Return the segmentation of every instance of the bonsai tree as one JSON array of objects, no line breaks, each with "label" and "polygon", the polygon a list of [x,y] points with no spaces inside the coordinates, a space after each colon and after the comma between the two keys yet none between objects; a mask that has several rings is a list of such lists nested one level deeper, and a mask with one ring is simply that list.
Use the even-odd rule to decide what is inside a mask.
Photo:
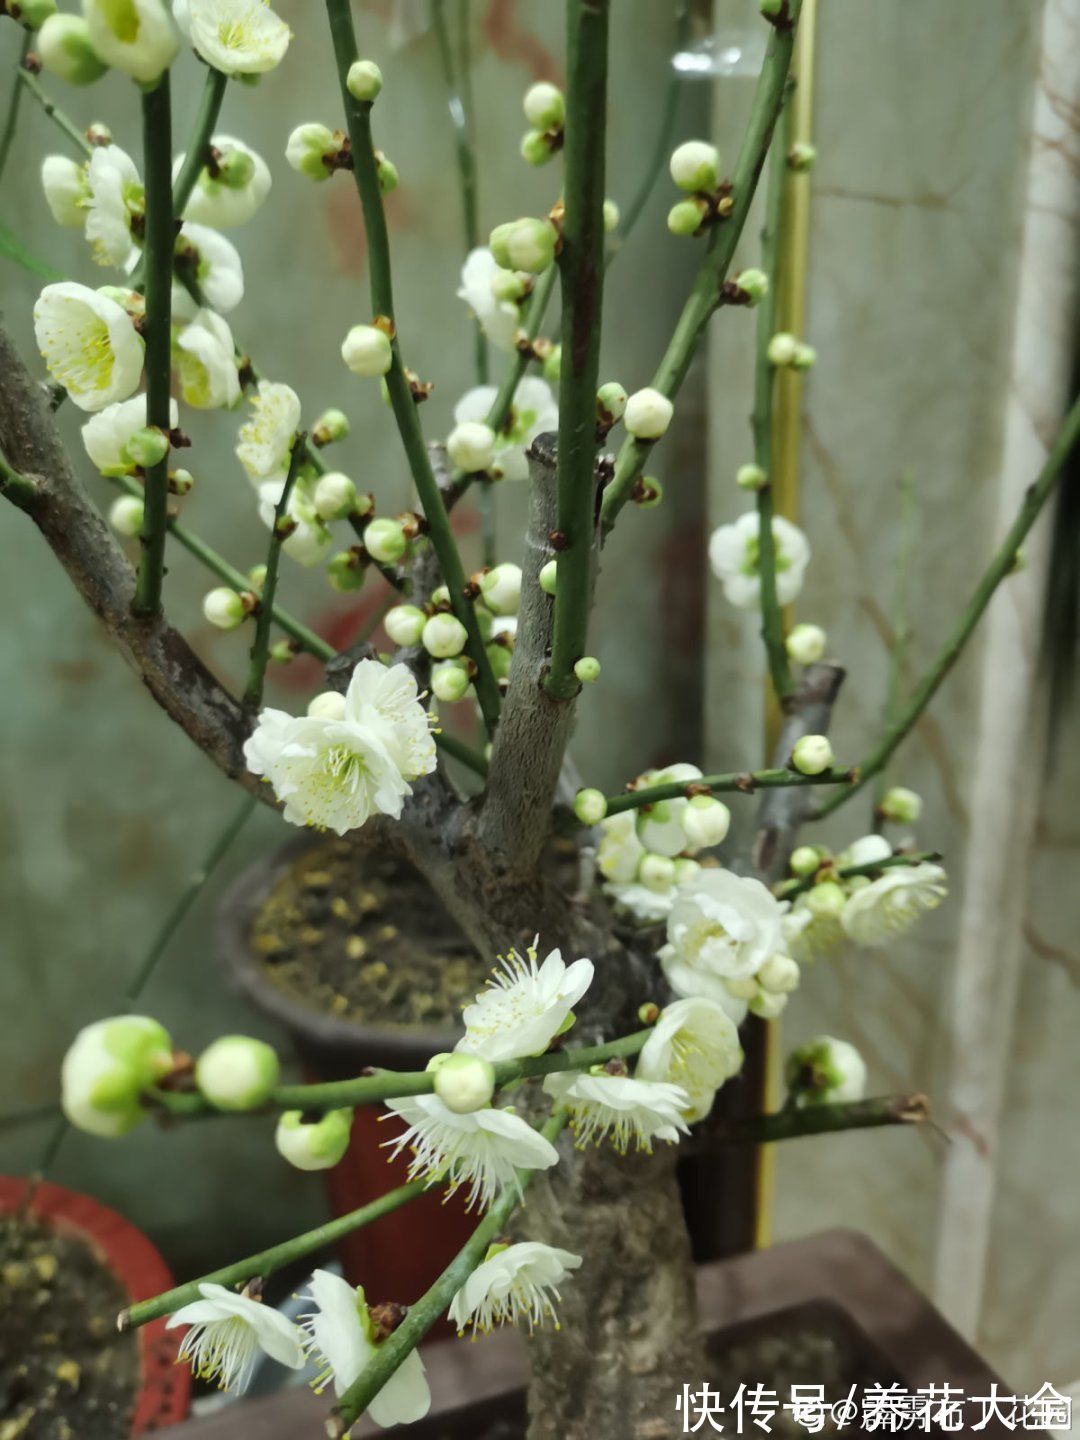
[{"label": "bonsai tree", "polygon": [[[880,945],[946,894],[941,858],[903,839],[920,817],[918,795],[880,783],[886,767],[954,663],[1050,494],[1080,425],[1077,407],[929,669],[856,761],[836,762],[827,735],[844,674],[818,625],[785,621],[811,555],[802,531],[775,513],[769,475],[776,375],[813,364],[813,348],[776,328],[777,240],[786,172],[811,165],[813,152],[780,137],[801,0],[761,0],[768,42],[745,133],[729,175],[711,144],[691,138],[671,152],[671,230],[697,247],[696,274],[650,383],[630,391],[599,373],[609,231],[620,221],[605,192],[608,0],[566,0],[567,88],[537,83],[525,94],[525,161],[563,165],[549,214],[507,220],[468,255],[461,286],[485,341],[506,354],[499,387],[459,412],[449,435],[426,439],[419,408],[430,386],[407,368],[409,337],[397,328],[385,198],[398,174],[373,139],[383,74],[359,48],[348,0],[326,0],[327,44],[341,99],[288,138],[287,163],[313,182],[357,186],[366,236],[369,292],[337,336],[304,336],[305,345],[335,344],[358,383],[383,385],[416,498],[409,514],[384,513],[325,457],[349,426],[341,411],[306,418],[285,373],[263,374],[226,318],[244,290],[237,249],[225,233],[252,218],[268,196],[268,165],[254,146],[215,131],[225,87],[288,63],[290,30],[268,5],[249,0],[91,0],[63,15],[50,0],[7,0],[6,12],[27,31],[18,81],[53,119],[66,148],[44,159],[41,179],[55,220],[82,229],[110,284],[54,279],[42,288],[33,319],[47,378],[0,333],[0,485],[14,523],[33,523],[156,702],[236,785],[295,824],[402,857],[420,872],[494,974],[464,1008],[462,1041],[419,1073],[370,1072],[340,1083],[284,1085],[273,1049],[248,1037],[222,1036],[191,1064],[156,1020],[132,1014],[92,1022],[76,1036],[63,1065],[63,1106],[69,1123],[114,1140],[150,1115],[279,1112],[276,1145],[286,1163],[319,1170],[342,1158],[354,1107],[384,1102],[398,1118],[393,1144],[410,1158],[410,1182],[332,1225],[339,1236],[435,1187],[463,1191],[477,1216],[474,1236],[424,1296],[369,1296],[322,1270],[311,1278],[311,1312],[299,1327],[260,1301],[260,1280],[325,1244],[326,1228],[291,1240],[126,1311],[122,1327],[169,1315],[198,1374],[241,1389],[258,1350],[295,1369],[313,1360],[334,1395],[327,1433],[344,1436],[365,1410],[381,1425],[417,1419],[430,1402],[417,1344],[444,1311],[463,1332],[515,1321],[532,1329],[532,1438],[674,1434],[681,1386],[704,1373],[690,1251],[674,1170],[679,1145],[700,1124],[716,1137],[749,1142],[922,1119],[921,1096],[864,1097],[865,1065],[845,1041],[822,1035],[790,1057],[785,1108],[728,1123],[714,1115],[715,1095],[741,1071],[747,1018],[775,1019],[798,988],[802,964],[843,942]],[[582,783],[568,753],[580,691],[601,678],[588,633],[607,546],[628,508],[655,508],[663,493],[645,467],[677,416],[680,385],[717,311],[757,309],[753,459],[738,471],[748,511],[708,539],[708,559],[728,601],[757,614],[782,723],[775,753],[759,771],[706,774],[689,761],[635,776],[617,796]],[[204,410],[237,411],[237,453],[268,529],[265,563],[246,573],[187,527],[181,516]],[[290,563],[322,565],[337,589],[356,589],[375,568],[399,594],[384,620],[389,652],[364,641],[340,654],[282,604]],[[248,638],[247,682],[234,694],[213,676],[164,613],[165,558],[179,543],[214,573],[205,617]],[[519,552],[466,573],[451,516],[504,479],[528,484],[532,510]],[[50,78],[85,86],[111,69],[137,83],[142,113],[141,164],[100,124],[84,129],[55,104]],[[324,663],[325,676],[302,716],[263,706],[266,670],[302,651]],[[877,783],[877,829],[835,854],[802,830]],[[170,121],[170,65],[187,45],[207,67],[196,132],[177,144]],[[733,257],[771,150],[759,266],[733,273]],[[731,818],[727,798],[760,809],[750,853],[722,851]],[[84,457],[66,454],[53,417],[60,405],[82,410]],[[105,520],[75,472],[87,461],[119,491]],[[480,727],[475,746],[442,728],[455,706]],[[561,319],[544,333],[557,288]]]}]

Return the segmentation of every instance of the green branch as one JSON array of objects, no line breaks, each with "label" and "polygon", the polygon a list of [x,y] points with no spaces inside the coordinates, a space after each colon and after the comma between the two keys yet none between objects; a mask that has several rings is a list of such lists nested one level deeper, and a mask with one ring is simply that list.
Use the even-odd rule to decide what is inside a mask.
[{"label": "green branch", "polygon": [[[679,317],[669,344],[650,385],[671,399],[677,394],[709,321],[718,306],[736,246],[742,234],[778,116],[782,107],[802,0],[789,0],[790,27],[773,27],[747,125],[732,177],[732,208],[727,218],[713,227],[694,285]],[[606,489],[600,518],[606,532],[627,502],[652,446],[628,436],[620,449],[612,482]]]},{"label": "green branch", "polygon": [[152,1298],[135,1304],[119,1314],[117,1324],[121,1331],[139,1327],[151,1321],[175,1312],[185,1305],[201,1298],[199,1285],[211,1283],[230,1287],[240,1285],[257,1277],[264,1278],[292,1262],[332,1246],[345,1236],[391,1212],[424,1192],[425,1183],[418,1181],[399,1187],[358,1209],[286,1241],[214,1271]]},{"label": "green branch", "polygon": [[[172,208],[170,78],[167,70],[152,90],[142,92],[145,205],[144,259],[146,278],[146,303],[145,320],[146,424],[168,434],[170,430],[171,347],[171,299],[175,235]],[[132,608],[136,615],[148,617],[160,612],[168,513],[168,483],[169,451],[160,461],[145,472],[144,518],[140,540],[142,548]]]},{"label": "green branch", "polygon": [[940,862],[942,857],[939,851],[923,851],[897,854],[880,860],[839,868],[833,868],[826,864],[815,874],[804,878],[785,881],[773,887],[777,897],[788,900],[813,888],[819,878],[843,880],[861,876],[876,878],[884,871],[893,868],[904,868],[926,863]]},{"label": "green branch", "polygon": [[208,162],[212,135],[217,123],[229,77],[209,66],[193,133],[186,152],[184,162],[173,187],[173,211],[177,219],[181,218],[202,170]]},{"label": "green branch", "polygon": [[[424,440],[415,402],[406,376],[395,328],[392,344],[392,363],[385,379],[401,439],[454,612],[467,631],[467,650],[477,667],[475,682],[477,697],[489,733],[495,728],[500,708],[499,692],[480,632],[473,604],[466,594],[466,576]],[[394,306],[389,243],[370,126],[371,103],[354,100],[347,87],[348,70],[359,57],[349,0],[325,0],[351,145],[354,178],[360,198],[368,244],[369,277],[372,309],[376,318],[382,317],[394,324]]]},{"label": "green branch", "polygon": [[816,775],[805,775],[786,769],[779,768],[748,772],[728,772],[703,776],[690,782],[676,781],[641,787],[607,798],[606,817],[633,809],[643,808],[662,801],[685,798],[707,790],[712,793],[741,792],[749,795],[762,788],[792,788],[829,784],[850,785],[858,778],[855,771],[834,768]]},{"label": "green branch", "polygon": [[603,221],[608,52],[608,0],[567,0],[567,88],[565,138],[565,208],[559,264],[563,304],[557,467],[558,582],[554,606],[552,654],[545,688],[556,700],[570,700],[581,688],[573,668],[585,651],[594,577],[597,428],[596,402],[601,338],[605,234]]},{"label": "green branch", "polygon": [[896,1125],[912,1125],[926,1122],[931,1115],[926,1095],[913,1094],[904,1096],[877,1097],[854,1102],[789,1107],[772,1114],[724,1122],[709,1138],[719,1143],[767,1143],[816,1135]]},{"label": "green branch", "polygon": [[290,452],[289,468],[275,510],[255,626],[255,632],[251,649],[249,676],[243,700],[244,707],[250,711],[257,710],[261,704],[266,670],[269,656],[270,637],[282,545],[295,524],[288,517],[289,500],[296,480],[304,460],[306,435],[295,436]]},{"label": "green branch", "polygon": [[46,94],[36,76],[23,67],[18,72],[18,79],[33,96],[46,114],[80,153],[82,159],[89,158],[93,149],[85,134]]},{"label": "green branch", "polygon": [[0,180],[2,180],[17,130],[18,118],[22,93],[22,87],[19,76],[30,48],[31,32],[27,30],[23,32],[16,72],[12,82],[2,134],[0,134]]},{"label": "green branch", "polygon": [[833,797],[817,810],[812,818],[818,818],[831,813],[877,775],[887,764],[893,753],[911,731],[956,662],[999,585],[1014,568],[1020,548],[1054,489],[1055,484],[1080,435],[1080,399],[1076,399],[1069,411],[1038,477],[1028,489],[1018,513],[975,588],[974,593],[908,703],[887,728],[879,743],[859,764],[860,779],[848,792]]},{"label": "green branch", "polygon": [[[411,1306],[401,1325],[379,1345],[374,1356],[354,1383],[337,1402],[327,1426],[329,1437],[344,1437],[412,1350],[416,1348],[433,1324],[452,1302],[455,1295],[475,1269],[483,1262],[490,1244],[500,1235],[514,1211],[523,1203],[523,1194],[535,1172],[518,1170],[515,1184],[508,1185],[450,1265],[417,1302]],[[541,1133],[550,1141],[556,1140],[566,1121],[566,1112],[557,1112],[543,1125]]]}]

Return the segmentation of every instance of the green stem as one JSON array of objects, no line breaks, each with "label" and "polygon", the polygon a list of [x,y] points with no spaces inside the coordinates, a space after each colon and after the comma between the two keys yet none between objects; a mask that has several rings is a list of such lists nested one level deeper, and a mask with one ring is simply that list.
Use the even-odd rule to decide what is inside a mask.
[{"label": "green stem", "polygon": [[[890,648],[888,678],[882,722],[887,731],[899,712],[902,699],[904,668],[911,635],[909,610],[911,566],[915,529],[915,501],[913,476],[908,473],[901,477],[899,489],[900,508],[893,618],[892,644]],[[875,812],[883,797],[887,784],[884,766],[875,781]]]},{"label": "green stem", "polygon": [[[144,158],[145,212],[144,260],[146,273],[145,364],[147,384],[146,425],[157,428],[167,434],[170,429],[171,343],[171,298],[175,233],[172,210],[170,80],[167,70],[152,90],[142,92]],[[146,471],[141,555],[132,607],[136,615],[151,617],[160,611],[168,512],[168,480],[169,452],[160,461]]]},{"label": "green stem", "polygon": [[395,1210],[424,1192],[425,1183],[418,1181],[397,1188],[360,1208],[311,1230],[147,1300],[134,1304],[118,1316],[118,1327],[122,1330],[137,1328],[162,1316],[174,1313],[183,1306],[201,1298],[199,1286],[210,1283],[230,1287],[237,1286],[257,1277],[264,1278],[292,1262],[332,1246],[345,1236]]},{"label": "green stem", "polygon": [[557,527],[561,535],[553,623],[552,655],[545,688],[554,699],[567,701],[581,689],[573,668],[585,651],[594,577],[597,422],[596,404],[601,340],[605,234],[603,222],[609,7],[606,0],[567,0],[567,93],[564,156],[565,212],[559,264],[563,305],[557,465]]},{"label": "green stem", "polygon": [[274,616],[273,612],[282,547],[289,531],[288,507],[291,494],[304,459],[304,444],[306,437],[302,434],[294,438],[291,449],[289,466],[279,499],[275,507],[274,518],[267,554],[265,578],[262,586],[256,618],[255,632],[250,654],[249,676],[242,704],[249,712],[257,710],[261,704],[269,652],[271,628]]},{"label": "green stem", "polygon": [[[344,1437],[412,1350],[416,1348],[440,1315],[449,1307],[458,1291],[475,1269],[483,1262],[490,1244],[500,1235],[512,1214],[523,1201],[523,1193],[536,1172],[518,1170],[515,1183],[506,1188],[446,1270],[409,1310],[403,1322],[378,1348],[355,1382],[336,1403],[326,1433],[332,1437]],[[551,1142],[557,1138],[566,1122],[566,1112],[557,1112],[543,1125],[541,1133]]]},{"label": "green stem", "polygon": [[862,1101],[786,1108],[776,1113],[725,1122],[712,1136],[717,1143],[766,1143],[823,1134],[895,1125],[919,1124],[929,1119],[929,1107],[925,1095],[914,1094],[903,1096],[874,1097]]},{"label": "green stem", "polygon": [[858,791],[884,768],[897,748],[910,732],[959,657],[998,586],[1013,569],[1019,549],[1054,489],[1055,484],[1080,435],[1080,399],[1076,399],[1069,411],[1038,478],[1029,487],[1016,516],[975,588],[974,593],[908,703],[887,728],[879,743],[859,764],[860,780],[846,793],[833,797],[815,812],[814,819],[829,814]]},{"label": "green stem", "polygon": [[[467,650],[477,667],[475,682],[477,697],[489,733],[495,728],[500,708],[499,693],[471,600],[466,595],[466,576],[424,440],[416,405],[406,376],[395,328],[391,367],[385,378],[391,403],[412,476],[454,612],[467,631]],[[375,317],[395,322],[389,243],[370,126],[371,103],[354,100],[346,84],[349,68],[359,57],[349,0],[325,0],[351,145],[354,178],[360,198],[368,244],[368,259],[371,302]]]},{"label": "green stem", "polygon": [[21,509],[28,509],[38,494],[36,483],[29,477],[14,469],[0,453],[0,494]]},{"label": "green stem", "polygon": [[4,173],[16,133],[22,92],[22,87],[19,76],[30,48],[31,34],[28,30],[23,32],[16,72],[10,90],[7,110],[2,133],[0,137],[0,181]]},{"label": "green stem", "polygon": [[229,77],[209,66],[193,134],[186,152],[184,162],[173,187],[173,211],[176,218],[181,218],[202,170],[209,159],[210,141],[220,113]]},{"label": "green stem", "polygon": [[789,900],[811,889],[817,883],[819,874],[828,879],[847,879],[863,876],[877,878],[880,873],[891,868],[909,867],[924,863],[938,863],[943,857],[936,850],[898,854],[880,860],[834,869],[826,866],[815,875],[783,882],[773,888],[780,898]]},{"label": "green stem", "polygon": [[758,516],[758,570],[760,582],[761,629],[773,690],[780,703],[792,693],[794,686],[784,642],[782,613],[776,584],[776,548],[773,530],[774,504],[772,461],[773,402],[775,391],[775,369],[768,356],[768,346],[776,328],[777,294],[779,286],[779,237],[781,232],[791,110],[786,104],[771,149],[764,222],[761,235],[761,268],[769,278],[768,291],[758,306],[752,421],[755,462],[767,478],[755,497]]},{"label": "green stem", "polygon": [[[732,179],[732,210],[726,219],[713,227],[690,295],[685,303],[664,356],[650,384],[671,399],[677,394],[711,317],[720,302],[727,273],[746,221],[784,97],[802,0],[789,0],[790,28],[773,27]],[[652,446],[628,436],[620,450],[613,479],[606,490],[600,516],[606,532],[627,502]]]},{"label": "green stem", "polygon": [[816,775],[805,775],[786,769],[779,768],[748,772],[728,772],[703,776],[691,782],[675,781],[635,789],[607,798],[607,817],[667,800],[685,798],[701,791],[703,786],[713,793],[738,792],[750,794],[761,788],[790,788],[832,784],[845,785],[853,783],[855,776],[853,771],[834,768]]},{"label": "green stem", "polygon": [[436,744],[443,752],[471,770],[482,778],[487,776],[488,764],[485,758],[455,737],[438,731],[435,736]]},{"label": "green stem", "polygon": [[25,87],[34,97],[45,113],[80,152],[82,158],[88,158],[92,153],[93,148],[87,139],[85,134],[46,94],[36,76],[23,67],[18,73],[18,78]]}]

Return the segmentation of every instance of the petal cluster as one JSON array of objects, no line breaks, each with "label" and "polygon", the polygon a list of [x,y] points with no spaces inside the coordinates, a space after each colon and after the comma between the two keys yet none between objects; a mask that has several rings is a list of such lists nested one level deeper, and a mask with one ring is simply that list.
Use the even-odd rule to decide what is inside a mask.
[{"label": "petal cluster", "polygon": [[497,1324],[526,1322],[530,1332],[550,1319],[558,1329],[555,1304],[560,1298],[558,1287],[582,1262],[581,1257],[571,1252],[538,1242],[528,1241],[510,1245],[492,1245],[487,1256],[455,1295],[448,1312],[460,1335],[471,1325],[473,1332],[489,1333]]},{"label": "petal cluster", "polygon": [[558,949],[551,951],[539,966],[536,940],[523,957],[515,950],[501,960],[486,987],[462,1013],[467,1032],[456,1048],[495,1063],[542,1054],[565,1027],[574,1009],[592,982],[594,968],[590,959],[580,959],[567,966]]},{"label": "petal cluster", "polygon": [[[744,610],[760,607],[761,588],[759,562],[759,519],[756,511],[749,511],[733,523],[720,526],[711,534],[708,550],[711,568],[722,584],[725,596],[732,604]],[[776,561],[776,585],[779,604],[790,604],[801,591],[804,575],[811,556],[809,543],[800,529],[779,515],[771,521]]]}]

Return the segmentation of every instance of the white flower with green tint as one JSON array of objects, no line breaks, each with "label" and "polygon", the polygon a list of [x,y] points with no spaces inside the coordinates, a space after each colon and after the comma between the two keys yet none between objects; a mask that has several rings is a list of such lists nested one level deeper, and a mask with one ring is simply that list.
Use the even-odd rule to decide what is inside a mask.
[{"label": "white flower with green tint", "polygon": [[176,243],[176,255],[193,263],[193,276],[207,305],[217,312],[228,313],[238,305],[244,295],[244,281],[242,263],[236,247],[225,237],[207,226],[186,220],[180,230]]},{"label": "white flower with green tint", "polygon": [[[343,1395],[359,1378],[378,1353],[380,1330],[368,1307],[362,1287],[353,1288],[343,1278],[325,1270],[315,1270],[310,1281],[310,1298],[318,1309],[300,1317],[309,1354],[322,1369],[313,1386],[319,1393],[331,1382],[337,1397]],[[430,1393],[419,1351],[411,1349],[369,1404],[366,1414],[381,1428],[412,1423],[425,1417],[430,1407]]]},{"label": "white flower with green tint", "polygon": [[700,997],[690,997],[671,1003],[662,1011],[639,1056],[635,1073],[638,1079],[667,1082],[679,1086],[687,1095],[689,1103],[682,1113],[689,1123],[701,1120],[711,1110],[716,1091],[741,1069],[744,1057],[735,1023],[720,1002]]},{"label": "white flower with green tint", "polygon": [[85,228],[86,212],[91,197],[87,173],[88,165],[79,163],[66,156],[48,155],[42,163],[41,174],[43,193],[53,219],[59,225],[66,228]]},{"label": "white flower with green tint", "polygon": [[858,1050],[848,1042],[825,1034],[814,1038],[790,1053],[785,1068],[786,1082],[796,1105],[801,1108],[817,1105],[858,1102],[864,1096],[868,1069]]},{"label": "white flower with green tint", "polygon": [[[125,401],[115,403],[94,415],[82,426],[81,435],[85,450],[91,462],[103,476],[118,476],[131,474],[136,464],[126,450],[127,445],[147,424],[147,400],[145,394],[138,394]],[[169,421],[171,429],[178,425],[178,408],[175,400],[171,400]]]},{"label": "white flower with green tint", "polygon": [[302,1332],[295,1324],[270,1306],[214,1283],[202,1282],[198,1287],[201,1298],[183,1307],[169,1317],[165,1327],[190,1326],[179,1347],[178,1359],[187,1362],[195,1376],[226,1391],[242,1392],[249,1382],[260,1350],[276,1362],[292,1369],[301,1369],[307,1363]]},{"label": "white flower with green tint", "polygon": [[289,467],[291,448],[300,424],[301,404],[296,392],[287,384],[261,379],[254,394],[249,395],[251,414],[241,427],[235,452],[252,482],[283,480]]},{"label": "white flower with green tint", "polygon": [[659,952],[660,962],[671,986],[680,997],[699,995],[714,999],[729,1009],[732,993],[728,984],[752,979],[773,954],[786,952],[782,922],[788,906],[779,902],[762,882],[719,868],[702,869],[679,890],[667,922],[667,942]]},{"label": "white flower with green tint", "polygon": [[[538,434],[558,428],[558,410],[555,397],[547,382],[536,377],[525,377],[517,386],[507,421],[495,437],[495,452],[491,472],[494,478],[521,481],[528,480],[527,449]],[[469,390],[454,407],[455,426],[485,422],[497,395],[497,388],[492,385],[482,385]]]},{"label": "white flower with green tint", "polygon": [[196,310],[188,323],[183,324],[176,335],[173,348],[174,363],[179,375],[182,397],[185,403],[197,409],[230,408],[240,399],[240,386],[233,335],[227,322],[210,308]]},{"label": "white flower with green tint", "polygon": [[572,1012],[591,984],[595,967],[589,959],[579,959],[567,966],[558,949],[551,951],[538,965],[537,936],[523,957],[515,950],[500,959],[486,986],[462,1012],[466,1033],[456,1048],[495,1063],[545,1053],[552,1041],[572,1023]]},{"label": "white flower with green tint", "polygon": [[[333,543],[333,536],[318,511],[314,496],[315,481],[300,476],[294,483],[286,507],[286,513],[293,527],[283,541],[282,550],[294,561],[308,568],[322,563]],[[276,479],[260,482],[258,489],[260,520],[271,530],[276,522],[277,507],[280,502],[287,478],[283,475]]]},{"label": "white flower with green tint", "polygon": [[113,298],[71,281],[46,285],[33,308],[36,342],[51,376],[64,387],[75,406],[91,413],[130,396],[137,388],[142,376],[144,345],[127,312]]},{"label": "white flower with green tint", "polygon": [[292,36],[289,26],[269,7],[265,0],[174,0],[173,11],[178,25],[197,53],[212,67],[229,76],[263,74],[276,67],[284,57]]},{"label": "white flower with green tint", "polygon": [[[708,548],[709,561],[714,574],[722,583],[724,594],[730,603],[741,609],[759,608],[761,601],[759,519],[756,511],[749,511],[733,523],[720,526],[711,535]],[[811,557],[810,546],[802,530],[778,515],[772,520],[777,598],[782,606],[796,599],[802,588],[805,571]]]},{"label": "white flower with green tint", "polygon": [[112,144],[95,148],[86,167],[89,198],[86,208],[85,234],[91,245],[94,259],[99,265],[110,265],[126,270],[130,269],[139,252],[139,246],[133,238],[133,229],[140,227],[145,211],[144,186],[135,163],[121,147]]},{"label": "white flower with green tint", "polygon": [[348,1108],[328,1111],[318,1119],[309,1119],[300,1111],[287,1111],[280,1116],[275,1133],[275,1146],[279,1154],[296,1168],[306,1171],[314,1171],[332,1168],[340,1162],[348,1147],[351,1131],[353,1112]]},{"label": "white flower with green tint", "polygon": [[116,1138],[128,1132],[146,1116],[140,1097],[173,1067],[171,1039],[163,1027],[148,1016],[124,1015],[96,1022],[81,1029],[66,1053],[61,1070],[62,1109],[71,1124],[80,1130],[105,1138]]},{"label": "white flower with green tint", "polygon": [[912,927],[924,911],[935,908],[946,895],[946,873],[940,865],[925,862],[909,866],[898,866],[888,869],[877,879],[855,891],[846,902],[841,917],[841,924],[849,938],[862,945],[880,945],[902,934]]},{"label": "white flower with green tint", "polygon": [[688,1127],[683,1117],[690,1104],[689,1095],[678,1085],[632,1078],[619,1074],[558,1072],[545,1077],[544,1088],[558,1106],[568,1110],[576,1145],[581,1148],[608,1138],[618,1153],[625,1154],[632,1142],[638,1151],[651,1152],[654,1139],[676,1144],[681,1133],[687,1133]]},{"label": "white flower with green tint", "polygon": [[[244,142],[232,136],[217,134],[212,137],[210,145],[214,154],[213,173],[209,164],[201,169],[184,210],[183,220],[222,230],[235,228],[248,222],[259,210],[269,194],[272,183],[271,172],[262,157]],[[173,178],[175,182],[187,157],[181,153],[174,159]]]},{"label": "white flower with green tint", "polygon": [[221,1036],[204,1050],[195,1064],[195,1081],[199,1090],[211,1105],[220,1110],[241,1112],[257,1108],[267,1101],[278,1083],[280,1068],[278,1057],[272,1046],[257,1038],[239,1035]]},{"label": "white flower with green tint", "polygon": [[485,1258],[456,1293],[447,1313],[461,1335],[471,1325],[473,1332],[489,1333],[499,1324],[527,1323],[530,1333],[550,1319],[558,1326],[555,1306],[561,1297],[558,1288],[572,1272],[581,1266],[582,1258],[574,1253],[538,1242],[529,1241],[510,1245],[495,1244],[490,1247]]},{"label": "white flower with green tint", "polygon": [[163,0],[82,0],[91,45],[102,61],[144,85],[152,85],[172,62],[179,50],[179,40]]}]

